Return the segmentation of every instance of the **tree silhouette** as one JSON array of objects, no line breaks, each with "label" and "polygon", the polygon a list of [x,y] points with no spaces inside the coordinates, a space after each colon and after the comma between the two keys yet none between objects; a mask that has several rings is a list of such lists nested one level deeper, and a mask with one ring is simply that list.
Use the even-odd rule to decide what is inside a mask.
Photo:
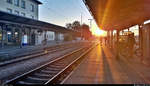
[{"label": "tree silhouette", "polygon": [[66,28],[71,29],[73,28],[71,23],[67,23],[66,26]]},{"label": "tree silhouette", "polygon": [[71,24],[72,23],[67,23],[66,26],[68,29],[73,29],[71,30],[77,31],[81,33],[80,36],[78,34],[78,38],[79,37],[85,38],[83,39],[88,40],[92,35],[91,31],[88,29],[90,29],[89,26],[90,25],[84,24],[81,25],[79,21],[75,21]]}]

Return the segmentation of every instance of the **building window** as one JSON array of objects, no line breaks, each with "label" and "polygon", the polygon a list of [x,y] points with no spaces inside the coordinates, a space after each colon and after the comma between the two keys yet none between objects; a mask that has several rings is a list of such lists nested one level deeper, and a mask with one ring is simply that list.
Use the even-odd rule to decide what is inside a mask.
[{"label": "building window", "polygon": [[31,15],[31,18],[34,19],[34,16]]},{"label": "building window", "polygon": [[17,15],[19,15],[19,11],[14,10],[16,11],[14,13]]},{"label": "building window", "polygon": [[24,14],[22,11],[21,16],[24,16],[25,18],[25,12]]},{"label": "building window", "polygon": [[15,6],[19,6],[19,0],[14,0],[14,2]]},{"label": "building window", "polygon": [[8,3],[12,4],[13,2],[13,0],[7,0]]},{"label": "building window", "polygon": [[35,5],[31,4],[31,12],[34,12],[34,6]]},{"label": "building window", "polygon": [[8,8],[7,7],[7,12],[10,13],[12,13],[12,9]]},{"label": "building window", "polygon": [[23,0],[21,0],[21,7],[25,9],[25,1]]}]

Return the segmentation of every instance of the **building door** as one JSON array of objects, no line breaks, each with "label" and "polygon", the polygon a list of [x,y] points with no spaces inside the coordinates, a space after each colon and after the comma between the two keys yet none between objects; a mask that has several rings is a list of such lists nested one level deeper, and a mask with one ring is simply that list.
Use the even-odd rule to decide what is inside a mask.
[{"label": "building door", "polygon": [[19,30],[15,30],[14,35],[14,43],[17,45],[19,45]]},{"label": "building door", "polygon": [[7,31],[7,35],[8,43],[12,42],[12,32],[11,31]]},{"label": "building door", "polygon": [[34,45],[35,43],[35,34],[34,32],[31,36],[31,45]]},{"label": "building door", "polygon": [[13,33],[12,28],[8,28],[10,27],[6,28],[6,45],[13,45]]}]

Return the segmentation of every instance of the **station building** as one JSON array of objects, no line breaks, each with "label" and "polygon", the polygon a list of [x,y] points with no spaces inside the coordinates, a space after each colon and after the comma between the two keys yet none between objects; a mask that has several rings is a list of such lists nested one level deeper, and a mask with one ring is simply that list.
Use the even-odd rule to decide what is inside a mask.
[{"label": "station building", "polygon": [[14,14],[29,18],[35,19],[38,20],[39,14],[38,16],[39,12],[38,14],[39,9],[39,5],[42,4],[42,3],[36,0],[0,0],[0,10],[3,11]]},{"label": "station building", "polygon": [[64,39],[64,34],[69,33],[74,31],[70,30],[69,30],[64,27],[63,27],[45,22],[38,20],[39,16],[38,13],[39,11],[38,6],[42,4],[40,1],[36,0],[0,0],[0,45],[1,47],[10,46],[18,46],[18,45],[22,47],[22,45],[37,45],[42,44],[42,43],[46,38],[46,42],[59,41],[63,41]]}]

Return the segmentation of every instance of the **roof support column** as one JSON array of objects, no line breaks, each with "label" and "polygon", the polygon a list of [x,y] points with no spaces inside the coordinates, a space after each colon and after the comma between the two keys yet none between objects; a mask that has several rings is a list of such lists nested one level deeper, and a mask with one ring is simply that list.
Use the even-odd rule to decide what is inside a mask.
[{"label": "roof support column", "polygon": [[107,34],[106,39],[108,40],[105,40],[105,44],[108,45],[109,42],[107,41],[109,40],[108,36],[109,32],[108,34],[109,31],[107,31]]},{"label": "roof support column", "polygon": [[117,30],[117,34],[116,47],[116,59],[119,59],[119,38],[120,30]]},{"label": "roof support column", "polygon": [[108,45],[108,47],[111,47],[111,30],[108,30],[107,33]]},{"label": "roof support column", "polygon": [[139,45],[141,50],[142,46],[142,37],[143,39],[142,34],[142,27],[143,26],[139,25]]},{"label": "roof support column", "polygon": [[2,36],[1,47],[4,48],[4,30],[6,27],[6,25],[3,25],[1,26],[2,30]]},{"label": "roof support column", "polygon": [[107,44],[109,47],[109,29],[107,32]]},{"label": "roof support column", "polygon": [[[139,25],[139,45],[141,53],[141,59],[143,56],[143,36],[142,25]],[[141,60],[143,60],[142,58]]]},{"label": "roof support column", "polygon": [[15,44],[16,45],[15,32],[15,27],[13,27],[11,26],[12,39],[11,39],[14,45]]},{"label": "roof support column", "polygon": [[113,30],[111,30],[110,33],[111,34],[110,37],[111,41],[110,45],[112,46],[109,47],[113,48]]},{"label": "roof support column", "polygon": [[19,45],[20,43],[20,48],[22,48],[22,32],[23,26],[21,26],[21,28],[19,30],[19,43],[20,41]]},{"label": "roof support column", "polygon": [[56,42],[59,41],[59,33],[57,32],[55,32],[55,40]]},{"label": "roof support column", "polygon": [[47,45],[47,39],[48,41],[47,36],[47,29],[46,31],[45,29],[44,34],[45,45]]},{"label": "roof support column", "polygon": [[111,38],[112,34],[111,36],[112,33],[111,32],[113,31],[109,30],[109,46],[111,49],[112,43],[112,36]]},{"label": "roof support column", "polygon": [[33,28],[29,28],[28,32],[29,30],[29,45],[33,44],[32,43],[31,38],[31,29]]}]

